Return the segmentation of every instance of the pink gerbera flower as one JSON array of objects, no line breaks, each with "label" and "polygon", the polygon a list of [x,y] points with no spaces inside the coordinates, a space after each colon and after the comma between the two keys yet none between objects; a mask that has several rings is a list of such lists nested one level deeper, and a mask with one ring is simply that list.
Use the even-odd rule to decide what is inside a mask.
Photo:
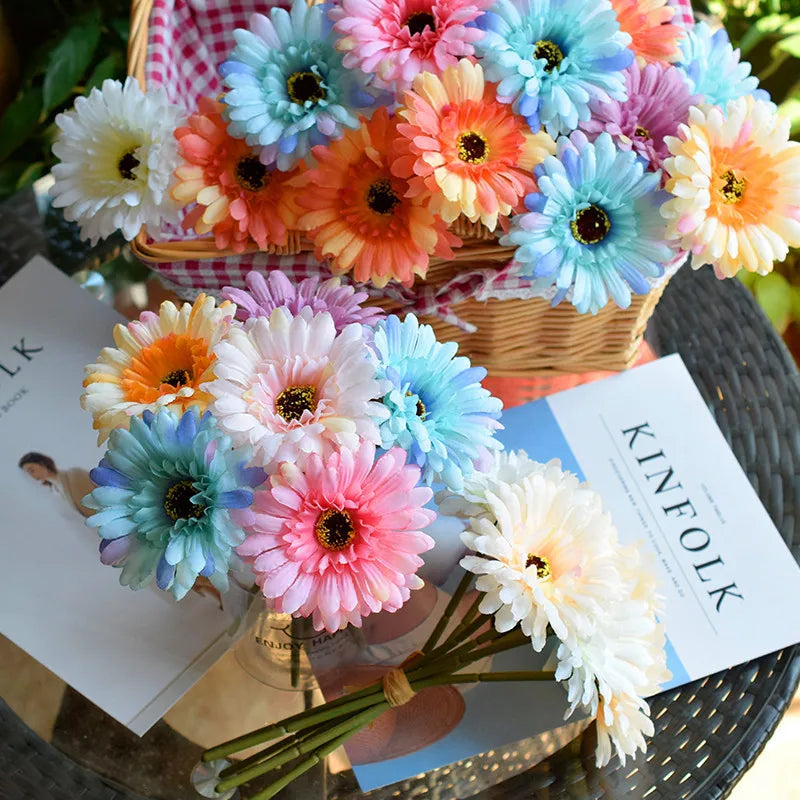
[{"label": "pink gerbera flower", "polygon": [[642,68],[635,62],[624,71],[628,98],[624,101],[611,100],[606,102],[592,104],[592,118],[580,125],[593,138],[605,131],[611,135],[619,149],[635,151],[649,163],[650,169],[654,171],[662,166],[664,159],[671,155],[664,140],[666,136],[676,136],[679,126],[687,121],[690,107],[700,102],[701,98],[692,94],[680,72],[674,67],[651,63]]},{"label": "pink gerbera flower", "polygon": [[427,487],[418,487],[420,468],[405,464],[406,452],[395,447],[375,461],[375,447],[365,442],[354,451],[343,449],[324,459],[312,454],[303,471],[292,463],[282,463],[279,472],[271,476],[271,488],[258,491],[251,509],[240,512],[239,521],[250,532],[237,552],[252,564],[258,584],[266,598],[274,599],[277,611],[305,617],[312,615],[315,629],[334,632],[350,623],[360,628],[362,617],[377,611],[397,611],[422,582],[416,572],[423,562],[419,554],[433,548],[433,540],[420,530],[434,520],[436,512],[423,508],[433,494]]},{"label": "pink gerbera flower", "polygon": [[360,305],[370,296],[365,292],[356,292],[353,286],[342,285],[339,277],[333,277],[321,284],[318,277],[308,278],[296,285],[283,273],[277,270],[269,273],[266,278],[256,271],[249,272],[244,280],[249,292],[235,287],[223,287],[222,296],[239,306],[236,315],[239,320],[244,321],[253,317],[269,317],[275,308],[284,307],[295,317],[303,307],[310,307],[314,314],[326,311],[331,315],[337,332],[341,332],[348,324],[355,322],[372,326],[385,315],[381,307],[364,307]]},{"label": "pink gerbera flower", "polygon": [[343,0],[342,4],[331,9],[330,16],[335,23],[334,29],[343,36],[337,43],[337,49],[345,53],[343,61],[345,67],[352,68],[357,67],[368,73],[377,73],[384,81],[397,81],[399,89],[407,87],[418,73],[425,71],[441,74],[446,67],[455,65],[460,57],[473,55],[472,43],[484,37],[484,30],[466,26],[482,15],[486,0]]}]

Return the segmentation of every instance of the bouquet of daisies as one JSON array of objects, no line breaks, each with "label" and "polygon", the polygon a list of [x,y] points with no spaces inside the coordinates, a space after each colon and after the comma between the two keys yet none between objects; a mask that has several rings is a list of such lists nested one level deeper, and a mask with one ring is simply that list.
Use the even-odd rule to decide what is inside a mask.
[{"label": "bouquet of daisies", "polygon": [[56,120],[61,132],[53,149],[63,162],[55,168],[54,202],[94,240],[120,229],[129,240],[145,225],[154,232],[177,220],[188,235],[207,236],[225,253],[284,247],[299,233],[332,272],[379,288],[392,281],[407,287],[425,276],[432,259],[447,260],[461,244],[455,222],[466,220],[498,233],[500,244],[515,248],[512,263],[502,274],[557,303],[566,298],[581,312],[596,312],[610,300],[627,308],[633,294],[645,294],[692,253],[696,267],[711,262],[719,277],[732,277],[741,267],[764,275],[800,241],[800,144],[788,141],[789,129],[722,31],[676,24],[675,9],[664,0],[346,0],[322,6],[294,0],[290,10],[274,8],[234,32],[235,46],[218,70],[225,88],[221,96],[200,98],[192,109],[169,106],[163,89],[145,95],[131,78],[123,86],[109,81]]},{"label": "bouquet of daisies", "polygon": [[[491,680],[555,680],[565,683],[571,712],[580,707],[599,719],[598,764],[608,762],[614,745],[622,758],[645,747],[644,736],[653,732],[645,699],[667,679],[659,600],[651,570],[637,547],[623,547],[598,495],[554,462],[539,465],[521,452],[504,453],[494,433],[500,428],[501,402],[480,385],[485,373],[410,315],[403,320],[362,304],[367,296],[333,278],[323,283],[311,278],[295,286],[282,272],[247,277],[247,290],[226,288],[221,304],[205,294],[179,308],[170,302],[113,331],[116,347],[104,349],[86,371],[82,401],[108,451],[91,475],[98,487],[82,502],[97,512],[86,521],[100,532],[100,561],[120,569],[120,582],[136,590],[153,583],[179,600],[202,580],[224,593],[231,573],[248,565],[262,594],[279,612],[312,619],[315,629],[335,632],[376,612],[396,612],[423,583],[416,573],[434,542],[425,530],[439,512],[464,518],[464,578],[423,650],[372,686],[209,751],[219,791],[240,785],[302,756],[289,777],[299,774],[385,711],[429,686]],[[542,652],[549,640],[555,653],[554,671],[478,673],[463,670],[495,653],[525,645]],[[453,617],[472,581],[480,594],[460,619]],[[261,743],[267,747],[243,762],[229,763],[224,757]],[[285,775],[257,797],[270,797],[288,782]]]}]

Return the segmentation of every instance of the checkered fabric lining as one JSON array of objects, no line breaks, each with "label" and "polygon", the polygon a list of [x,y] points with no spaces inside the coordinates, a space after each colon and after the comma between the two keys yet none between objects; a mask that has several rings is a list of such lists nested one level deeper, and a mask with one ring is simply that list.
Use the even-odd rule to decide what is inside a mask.
[{"label": "checkered fabric lining", "polygon": [[[250,14],[267,12],[276,3],[269,0],[154,0],[149,23],[147,59],[145,73],[147,87],[165,86],[169,100],[189,110],[195,108],[198,97],[218,95],[223,88],[218,75],[218,68],[235,44],[233,34],[235,27],[246,27]],[[390,297],[406,309],[427,316],[435,316],[464,330],[471,331],[475,328],[455,314],[454,307],[472,296],[484,300],[491,297],[534,296],[526,282],[514,277],[508,267],[501,269],[483,269],[466,271],[439,288],[421,284],[410,289],[394,284],[371,292]],[[182,290],[201,289],[214,292],[227,285],[244,286],[244,276],[252,269],[263,271],[281,269],[297,281],[313,275],[330,276],[329,269],[306,252],[289,257],[258,253],[232,257],[154,264],[157,270]],[[675,21],[689,27],[694,21],[689,0],[669,0],[676,9]],[[158,237],[174,239],[186,236],[180,229],[165,228]]]}]

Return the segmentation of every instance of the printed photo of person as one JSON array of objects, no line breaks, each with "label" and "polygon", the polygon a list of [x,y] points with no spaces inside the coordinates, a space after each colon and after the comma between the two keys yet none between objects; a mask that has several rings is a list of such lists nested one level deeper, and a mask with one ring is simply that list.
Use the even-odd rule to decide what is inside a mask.
[{"label": "printed photo of person", "polygon": [[73,511],[85,518],[96,512],[82,505],[82,499],[95,488],[87,470],[77,467],[73,467],[66,469],[59,469],[52,457],[39,452],[32,451],[25,454],[19,459],[18,466],[32,478],[49,490]]}]

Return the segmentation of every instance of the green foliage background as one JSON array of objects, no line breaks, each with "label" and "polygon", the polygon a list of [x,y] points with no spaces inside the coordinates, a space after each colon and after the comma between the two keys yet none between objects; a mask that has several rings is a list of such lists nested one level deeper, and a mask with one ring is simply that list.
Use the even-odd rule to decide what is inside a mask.
[{"label": "green foliage background", "polygon": [[50,150],[55,132],[54,118],[58,112],[71,106],[76,96],[87,92],[107,78],[124,77],[129,21],[130,2],[124,0],[0,0],[0,10],[10,30],[19,65],[19,85],[16,96],[0,118],[0,199],[30,184],[52,167],[54,158]]}]

